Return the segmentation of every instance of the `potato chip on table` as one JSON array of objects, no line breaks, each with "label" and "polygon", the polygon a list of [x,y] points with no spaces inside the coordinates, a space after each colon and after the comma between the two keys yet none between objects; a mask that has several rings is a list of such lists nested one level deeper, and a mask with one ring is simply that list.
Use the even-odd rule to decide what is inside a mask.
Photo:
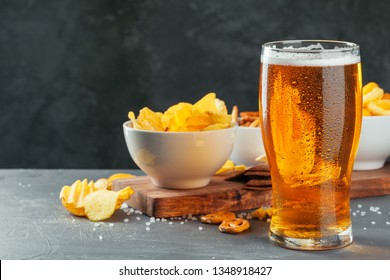
[{"label": "potato chip on table", "polygon": [[[135,176],[128,174],[120,174],[111,175],[108,179],[102,178],[96,181],[97,182],[85,180],[77,180],[70,186],[63,186],[59,196],[64,207],[72,214],[78,216],[86,216],[91,220],[96,221],[109,218],[113,214],[115,210],[120,208],[123,202],[129,199],[134,192],[131,187],[127,187],[117,192],[111,190],[113,180],[123,178],[130,178]],[[111,209],[113,204],[113,212]]]}]

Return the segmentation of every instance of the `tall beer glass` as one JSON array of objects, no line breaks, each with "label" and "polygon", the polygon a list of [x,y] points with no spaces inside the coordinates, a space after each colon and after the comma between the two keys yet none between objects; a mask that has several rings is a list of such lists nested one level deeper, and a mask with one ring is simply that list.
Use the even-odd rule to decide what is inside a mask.
[{"label": "tall beer glass", "polygon": [[262,48],[259,93],[259,106],[263,140],[271,173],[274,214],[271,221],[269,237],[272,242],[284,247],[303,250],[320,250],[338,248],[350,244],[353,240],[350,213],[350,186],[353,163],[356,155],[360,133],[362,116],[362,97],[361,90],[362,84],[359,46],[353,43],[333,41],[281,41],[263,44]]}]

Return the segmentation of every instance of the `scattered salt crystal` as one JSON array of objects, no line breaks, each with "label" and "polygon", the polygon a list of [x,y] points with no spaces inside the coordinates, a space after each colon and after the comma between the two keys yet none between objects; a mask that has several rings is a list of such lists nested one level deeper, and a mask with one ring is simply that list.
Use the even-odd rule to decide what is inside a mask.
[{"label": "scattered salt crystal", "polygon": [[366,230],[366,226],[365,228],[362,229]]},{"label": "scattered salt crystal", "polygon": [[359,213],[361,211],[357,210],[356,213]]},{"label": "scattered salt crystal", "polygon": [[173,223],[174,222],[169,222],[169,225],[172,225]]},{"label": "scattered salt crystal", "polygon": [[93,228],[93,231],[96,231],[96,228]]},{"label": "scattered salt crystal", "polygon": [[100,223],[94,223],[95,228],[96,227],[99,227],[100,225]]},{"label": "scattered salt crystal", "polygon": [[137,210],[135,210],[135,213],[138,214],[143,214],[141,211]]},{"label": "scattered salt crystal", "polygon": [[135,211],[134,208],[129,208],[129,212],[132,213],[136,212]]},{"label": "scattered salt crystal", "polygon": [[188,222],[188,219],[183,220],[186,222]]},{"label": "scattered salt crystal", "polygon": [[150,218],[150,223],[155,223],[156,221],[157,220],[153,217]]},{"label": "scattered salt crystal", "polygon": [[140,217],[136,217],[137,220],[139,221],[141,218]]},{"label": "scattered salt crystal", "polygon": [[120,208],[121,209],[127,209],[128,207],[127,203],[124,202],[124,204],[123,202]]},{"label": "scattered salt crystal", "polygon": [[19,182],[18,185],[21,186],[22,186],[22,183]]},{"label": "scattered salt crystal", "polygon": [[360,204],[357,205],[358,208],[362,208],[362,205]]},{"label": "scattered salt crystal", "polygon": [[128,217],[127,219],[126,217],[124,220],[125,223],[128,223],[129,221]]},{"label": "scattered salt crystal", "polygon": [[183,220],[181,223],[180,221],[180,224],[184,224]]},{"label": "scattered salt crystal", "polygon": [[164,218],[161,219],[162,222],[166,222],[168,220]]},{"label": "scattered salt crystal", "polygon": [[249,212],[246,217],[246,219],[250,220],[251,218],[252,220],[252,216]]},{"label": "scattered salt crystal", "polygon": [[146,231],[150,231],[150,227],[146,227],[145,229]]},{"label": "scattered salt crystal", "polygon": [[385,224],[390,225],[390,222],[388,221],[385,222],[387,223]]},{"label": "scattered salt crystal", "polygon": [[271,219],[269,218],[265,221],[267,222],[271,222]]},{"label": "scattered salt crystal", "polygon": [[356,217],[356,213],[354,212],[352,212],[352,215]]},{"label": "scattered salt crystal", "polygon": [[196,221],[197,219],[197,217],[192,217],[191,220]]},{"label": "scattered salt crystal", "polygon": [[103,236],[101,235],[99,235],[99,240],[103,240]]},{"label": "scattered salt crystal", "polygon": [[150,226],[151,224],[151,222],[146,222],[145,224],[146,226]]},{"label": "scattered salt crystal", "polygon": [[203,229],[203,227],[199,226],[198,228],[201,232]]},{"label": "scattered salt crystal", "polygon": [[375,212],[376,212],[381,208],[379,207],[370,206],[369,210],[370,208],[370,211]]},{"label": "scattered salt crystal", "polygon": [[160,218],[156,218],[155,221],[158,222],[160,221]]},{"label": "scattered salt crystal", "polygon": [[375,221],[371,221],[371,225],[372,223],[373,225],[377,223]]},{"label": "scattered salt crystal", "polygon": [[377,214],[382,214],[381,211],[378,211]]},{"label": "scattered salt crystal", "polygon": [[364,211],[363,210],[360,214],[362,215],[360,216],[365,216],[366,212]]},{"label": "scattered salt crystal", "polygon": [[27,187],[31,187],[31,186],[30,182],[28,185],[27,183]]},{"label": "scattered salt crystal", "polygon": [[113,223],[109,223],[109,226],[112,227],[115,225]]},{"label": "scattered salt crystal", "polygon": [[131,215],[131,212],[128,211],[126,214],[127,216]]}]

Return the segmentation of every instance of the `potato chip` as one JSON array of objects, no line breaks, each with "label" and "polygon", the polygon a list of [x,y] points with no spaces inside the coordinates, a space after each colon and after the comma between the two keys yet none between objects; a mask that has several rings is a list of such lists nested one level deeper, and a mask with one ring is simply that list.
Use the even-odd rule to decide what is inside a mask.
[{"label": "potato chip", "polygon": [[366,108],[363,108],[363,116],[372,116],[371,112]]},{"label": "potato chip", "polygon": [[367,105],[367,109],[374,115],[381,116],[389,116],[390,114],[390,100],[388,99],[379,99],[381,100],[376,100],[371,102]]},{"label": "potato chip", "polygon": [[110,218],[113,214],[116,208],[117,201],[118,197],[118,193],[113,191],[105,190],[101,190],[91,193],[84,198],[84,204],[85,212],[89,220],[94,221],[101,221]]},{"label": "potato chip", "polygon": [[162,113],[160,112],[155,112],[146,107],[142,109],[141,109],[138,117],[137,120],[138,125],[142,127],[142,128],[146,130],[157,131],[164,131],[164,129],[161,121]]},{"label": "potato chip", "polygon": [[383,89],[378,87],[376,87],[371,90],[371,91],[364,95],[363,96],[363,107],[367,106],[369,102],[380,99],[383,97],[384,93]]},{"label": "potato chip", "polygon": [[170,107],[162,114],[158,112],[156,113],[146,107],[141,110],[137,119],[132,111],[129,112],[128,117],[132,122],[134,128],[155,131],[182,132],[223,129],[232,126],[232,117],[228,114],[225,102],[217,98],[215,93],[208,93],[206,95],[193,105],[185,102],[181,102]]},{"label": "potato chip", "polygon": [[251,215],[254,218],[258,218],[260,220],[264,220],[273,216],[273,208],[271,207],[267,209],[260,207],[252,212]]},{"label": "potato chip", "polygon": [[64,186],[61,190],[60,194],[60,198],[63,206],[72,214],[78,216],[85,216],[85,214],[84,207],[78,208],[76,207],[75,203],[71,202],[68,202],[68,198],[71,190],[71,187],[69,186]]},{"label": "potato chip", "polygon": [[118,195],[116,204],[115,209],[119,209],[124,202],[125,201],[129,199],[134,192],[132,188],[131,187],[127,187],[123,189],[119,191],[118,190]]},{"label": "potato chip", "polygon": [[380,86],[376,83],[374,82],[370,82],[368,83],[365,85],[364,85],[362,90],[363,94],[364,95],[365,95],[371,91],[375,88],[377,88]]},{"label": "potato chip", "polygon": [[102,178],[96,181],[89,181],[86,179],[82,180],[77,180],[70,186],[65,186],[62,188],[59,196],[61,200],[62,204],[71,214],[79,216],[85,216],[87,215],[85,207],[85,198],[91,194],[100,191],[108,191],[114,193],[117,197],[115,205],[115,209],[119,209],[124,201],[128,200],[134,192],[131,187],[127,187],[117,192],[111,191],[112,183],[113,180],[124,178],[130,178],[135,177],[134,175],[123,173],[112,174],[108,179]]},{"label": "potato chip", "polygon": [[112,190],[112,184],[114,180],[123,179],[127,179],[137,177],[131,174],[125,173],[117,173],[112,175],[107,179],[107,189]]},{"label": "potato chip", "polygon": [[97,180],[94,184],[95,191],[96,190],[110,189],[109,188],[108,180],[105,178],[101,178]]},{"label": "potato chip", "polygon": [[224,164],[216,173],[216,174],[220,174],[224,172],[231,171],[242,171],[246,170],[246,166],[244,165],[235,165],[233,161],[231,160],[227,160]]}]

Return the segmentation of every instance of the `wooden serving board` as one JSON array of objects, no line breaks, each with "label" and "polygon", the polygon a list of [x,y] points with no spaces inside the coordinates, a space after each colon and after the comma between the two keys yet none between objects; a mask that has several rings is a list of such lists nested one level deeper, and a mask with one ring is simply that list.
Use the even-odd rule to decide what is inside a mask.
[{"label": "wooden serving board", "polygon": [[[130,185],[135,192],[127,203],[132,207],[141,211],[149,216],[158,217],[173,217],[191,214],[195,215],[209,213],[222,210],[233,211],[246,210],[271,205],[271,189],[247,189],[244,183],[232,181],[225,181],[226,176],[218,175],[213,177],[209,185],[203,188],[188,190],[177,190],[165,189],[153,186],[149,177],[145,176],[141,176],[134,178],[117,180],[113,182],[113,187],[116,191]],[[387,164],[384,168],[370,171],[353,171],[351,190],[351,198],[358,198],[376,196],[390,195],[390,164]]]}]

